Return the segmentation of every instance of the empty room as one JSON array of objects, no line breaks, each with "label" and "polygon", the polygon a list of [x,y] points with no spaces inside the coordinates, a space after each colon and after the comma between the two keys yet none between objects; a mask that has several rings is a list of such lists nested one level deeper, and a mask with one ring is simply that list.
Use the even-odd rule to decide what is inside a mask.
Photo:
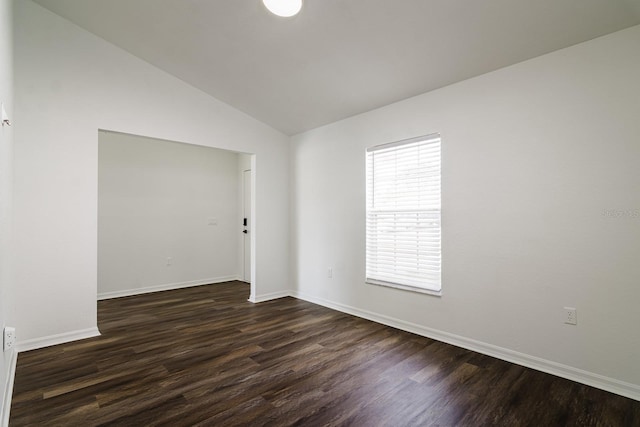
[{"label": "empty room", "polygon": [[640,0],[0,0],[0,327],[0,426],[195,426],[640,426]]}]

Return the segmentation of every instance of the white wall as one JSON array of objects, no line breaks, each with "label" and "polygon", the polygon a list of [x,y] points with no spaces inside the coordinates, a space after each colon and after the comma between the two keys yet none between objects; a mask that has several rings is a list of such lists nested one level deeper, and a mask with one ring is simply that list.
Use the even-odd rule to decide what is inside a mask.
[{"label": "white wall", "polygon": [[237,280],[239,275],[237,253],[239,227],[238,154],[231,151],[117,133],[100,131],[99,135],[98,200],[98,298],[114,297],[164,289]]},{"label": "white wall", "polygon": [[[612,390],[640,399],[640,337],[638,333],[640,290],[640,102],[640,27],[635,27],[301,134],[292,139],[293,194],[292,199],[292,279],[301,297],[372,318]],[[443,136],[443,297],[437,297],[365,284],[365,160],[365,147],[437,132]],[[563,324],[563,306],[577,307],[578,326]],[[333,266],[333,279],[326,278],[328,267]]]},{"label": "white wall", "polygon": [[[2,331],[5,326],[12,326],[13,302],[11,272],[11,231],[12,212],[13,127],[3,126],[0,130],[0,343],[2,342]],[[13,120],[13,45],[12,0],[0,0],[0,100],[4,105],[10,119]],[[3,352],[0,344],[0,426],[8,423],[13,375],[15,367],[15,354],[13,350]]]},{"label": "white wall", "polygon": [[255,204],[256,274],[254,300],[280,294],[288,288],[288,137],[138,59],[27,0],[15,3],[15,122],[29,125],[15,129],[14,235],[20,237],[15,239],[16,325],[19,329],[19,348],[26,349],[96,334],[98,129],[114,131],[255,154],[256,199]]}]

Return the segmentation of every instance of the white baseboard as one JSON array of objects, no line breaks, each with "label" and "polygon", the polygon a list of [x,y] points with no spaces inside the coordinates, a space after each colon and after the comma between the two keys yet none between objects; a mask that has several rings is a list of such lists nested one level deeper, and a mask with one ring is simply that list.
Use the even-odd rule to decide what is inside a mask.
[{"label": "white baseboard", "polygon": [[4,398],[2,404],[2,408],[0,408],[0,425],[3,427],[8,427],[9,423],[11,405],[12,399],[13,387],[15,376],[17,360],[17,351],[13,350],[11,353],[9,365],[9,370],[4,389]]},{"label": "white baseboard", "polygon": [[270,293],[257,296],[250,296],[249,302],[256,303],[264,302],[285,297],[291,296],[293,295],[292,291],[280,291],[278,292]]},{"label": "white baseboard", "polygon": [[640,402],[640,385],[629,383],[555,362],[479,341],[405,321],[395,318],[356,308],[294,291],[289,294],[297,298],[382,324],[457,346],[526,367],[547,373],[610,392],[636,400]]},{"label": "white baseboard", "polygon": [[95,337],[101,335],[97,327],[85,329],[38,338],[22,341],[18,341],[16,348],[20,352],[28,351],[55,345],[62,344],[73,341]]},{"label": "white baseboard", "polygon": [[98,300],[103,300],[150,293],[162,291],[179,289],[204,285],[220,283],[232,281],[241,280],[238,276],[226,276],[224,277],[202,279],[190,281],[157,285],[141,288],[101,293],[98,294]]}]

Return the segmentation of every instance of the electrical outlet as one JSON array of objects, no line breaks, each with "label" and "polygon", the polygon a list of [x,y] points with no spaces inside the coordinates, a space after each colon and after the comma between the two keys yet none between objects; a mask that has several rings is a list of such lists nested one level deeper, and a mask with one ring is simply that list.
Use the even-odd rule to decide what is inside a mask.
[{"label": "electrical outlet", "polygon": [[327,276],[328,278],[332,278],[333,276],[333,271],[332,267],[329,267],[327,270]]},{"label": "electrical outlet", "polygon": [[6,327],[4,328],[3,339],[3,351],[7,351],[14,347],[16,339],[15,328],[11,327]]},{"label": "electrical outlet", "polygon": [[564,323],[567,324],[573,325],[577,325],[577,313],[576,308],[568,307],[564,307],[565,316],[565,320]]},{"label": "electrical outlet", "polygon": [[167,257],[166,264],[167,266],[171,266],[172,264],[172,257]]}]

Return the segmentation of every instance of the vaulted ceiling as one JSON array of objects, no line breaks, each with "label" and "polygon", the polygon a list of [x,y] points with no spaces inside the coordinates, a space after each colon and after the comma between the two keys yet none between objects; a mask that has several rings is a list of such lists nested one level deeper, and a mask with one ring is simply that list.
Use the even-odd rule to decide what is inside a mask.
[{"label": "vaulted ceiling", "polygon": [[140,58],[289,135],[304,131],[600,36],[640,23],[640,0],[305,0],[301,14],[292,18],[279,18],[267,12],[260,0],[34,0],[39,4]]}]

